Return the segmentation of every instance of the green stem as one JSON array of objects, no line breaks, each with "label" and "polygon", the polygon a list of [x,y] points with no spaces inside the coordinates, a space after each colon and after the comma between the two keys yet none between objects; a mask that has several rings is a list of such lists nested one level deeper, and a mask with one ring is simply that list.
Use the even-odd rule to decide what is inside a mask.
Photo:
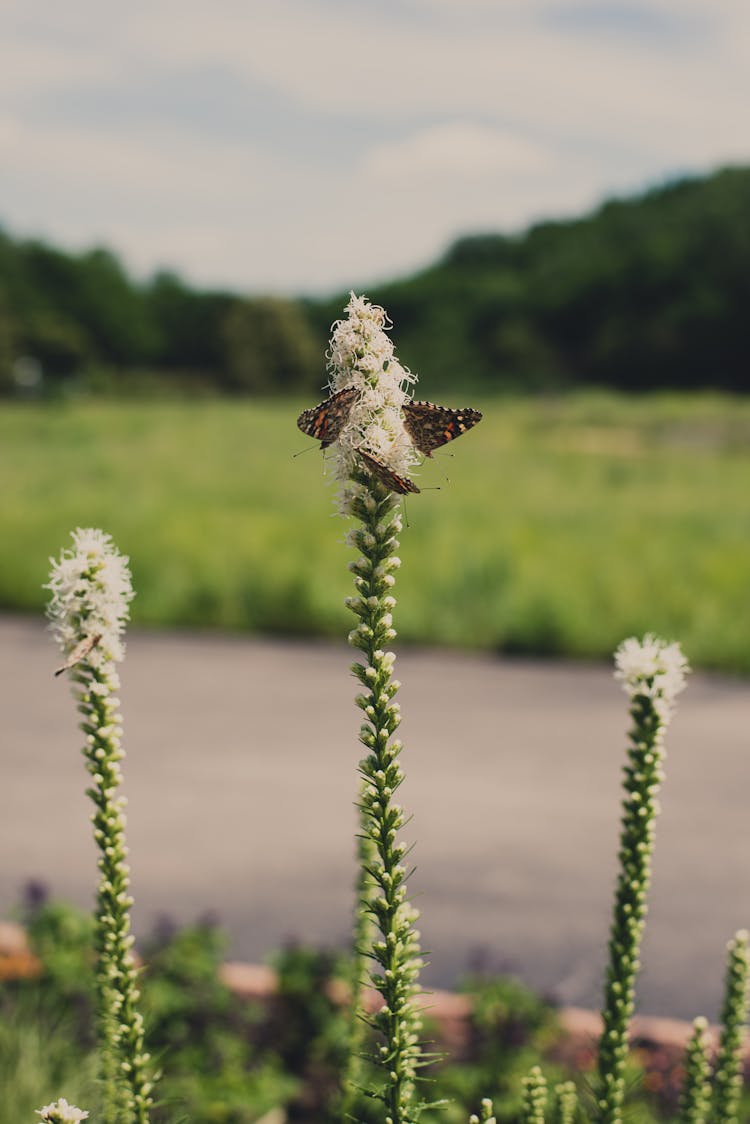
[{"label": "green stem", "polygon": [[558,1124],[573,1124],[575,1117],[578,1100],[576,1087],[574,1081],[567,1081],[559,1084],[555,1087],[555,1091],[557,1099],[557,1118]]},{"label": "green stem", "polygon": [[370,853],[364,855],[363,870],[371,887],[361,905],[377,929],[376,939],[369,941],[366,953],[376,966],[370,972],[370,983],[382,995],[383,1005],[369,1022],[383,1037],[375,1058],[383,1076],[381,1089],[370,1092],[384,1103],[391,1124],[412,1124],[423,1107],[414,1102],[415,1075],[422,1057],[418,1038],[421,1023],[414,999],[419,990],[420,949],[414,923],[417,915],[406,899],[406,870],[401,864],[407,847],[396,839],[404,821],[403,811],[393,798],[404,777],[398,761],[402,746],[391,738],[400,722],[398,707],[392,701],[400,685],[391,677],[394,657],[386,648],[395,636],[391,621],[393,574],[399,563],[394,555],[400,523],[396,501],[389,490],[371,475],[355,469],[353,479],[360,486],[351,501],[351,512],[362,524],[350,536],[362,555],[351,566],[358,595],[347,602],[360,620],[349,641],[363,652],[364,662],[352,666],[365,691],[356,698],[365,716],[359,738],[369,752],[359,765],[363,780],[360,804],[362,833]]},{"label": "green stem", "polygon": [[633,699],[630,712],[634,725],[630,733],[629,764],[625,769],[623,813],[619,857],[620,864],[610,936],[603,1011],[603,1032],[599,1043],[598,1062],[599,1090],[597,1100],[597,1120],[602,1124],[621,1124],[625,1084],[625,1068],[628,1052],[628,1031],[634,1005],[635,981],[639,965],[640,944],[646,912],[656,815],[658,811],[657,796],[662,776],[664,724],[650,696],[638,694]]},{"label": "green stem", "polygon": [[353,934],[353,946],[347,1056],[342,1088],[341,1119],[345,1121],[351,1119],[357,1095],[361,1088],[363,1077],[363,1054],[366,1024],[362,1001],[367,955],[373,936],[373,925],[369,907],[373,884],[368,871],[374,860],[372,841],[365,835],[363,830],[358,839],[358,867]]},{"label": "green stem", "polygon": [[748,932],[739,931],[729,944],[721,1020],[722,1027],[714,1077],[714,1092],[713,1119],[716,1124],[736,1124],[742,1088],[742,1048],[743,1028],[747,1018],[748,1004],[748,979],[750,968],[750,959],[748,945]]},{"label": "green stem", "polygon": [[98,1014],[102,1037],[102,1077],[104,1086],[105,1124],[115,1124],[123,1118],[136,1124],[148,1124],[152,1085],[148,1071],[149,1055],[145,1052],[143,1020],[138,1008],[137,970],[133,958],[129,911],[133,901],[129,894],[129,873],[124,832],[123,799],[116,796],[121,780],[118,701],[112,694],[113,681],[108,673],[85,666],[76,678],[87,687],[81,692],[79,709],[87,716],[81,727],[86,735],[84,754],[93,785],[86,791],[96,807],[93,817],[94,838],[100,853],[98,863],[100,874],[95,922],[97,961]]},{"label": "green stem", "polygon": [[524,1092],[521,1119],[524,1124],[545,1124],[545,1109],[547,1101],[547,1083],[540,1067],[535,1065],[523,1080],[523,1088]]},{"label": "green stem", "polygon": [[685,1074],[680,1102],[679,1124],[705,1124],[710,1098],[710,1087],[709,1082],[710,1068],[705,1035],[707,1023],[705,1018],[699,1017],[694,1020],[692,1034],[685,1051]]}]

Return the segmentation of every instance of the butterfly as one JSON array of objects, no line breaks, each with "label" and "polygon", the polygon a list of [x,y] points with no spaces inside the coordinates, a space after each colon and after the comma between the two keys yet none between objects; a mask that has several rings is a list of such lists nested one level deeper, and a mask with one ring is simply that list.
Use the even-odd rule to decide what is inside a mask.
[{"label": "butterfly", "polygon": [[403,423],[406,430],[417,449],[430,458],[433,450],[456,438],[478,423],[482,418],[482,413],[474,409],[453,409],[434,404],[428,401],[409,401],[402,406]]},{"label": "butterfly", "polygon": [[379,478],[383,484],[392,491],[403,495],[411,493],[419,493],[420,489],[410,478],[400,475],[370,454],[358,448],[357,452],[371,473]]},{"label": "butterfly", "polygon": [[356,387],[348,387],[333,394],[318,405],[303,411],[297,419],[297,425],[305,434],[321,441],[321,450],[327,448],[336,440],[347,421],[358,392]]},{"label": "butterfly", "polygon": [[55,677],[59,676],[65,671],[70,669],[85,659],[90,653],[100,642],[102,638],[101,634],[96,634],[92,636],[84,638],[71,652],[62,666],[53,673]]}]

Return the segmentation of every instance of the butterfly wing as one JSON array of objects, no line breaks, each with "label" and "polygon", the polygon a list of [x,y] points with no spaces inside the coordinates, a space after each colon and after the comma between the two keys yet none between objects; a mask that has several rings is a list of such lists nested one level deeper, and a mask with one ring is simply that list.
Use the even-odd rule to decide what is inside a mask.
[{"label": "butterfly wing", "polygon": [[316,406],[303,411],[297,419],[297,424],[303,433],[321,442],[321,450],[329,447],[337,438],[347,421],[358,392],[355,387],[348,387],[335,393]]},{"label": "butterfly wing", "polygon": [[75,647],[68,656],[63,665],[54,672],[55,677],[72,668],[86,658],[90,653],[100,642],[102,638],[101,634],[96,634],[85,638],[81,641]]},{"label": "butterfly wing", "polygon": [[413,401],[403,404],[402,411],[404,426],[414,445],[425,455],[430,457],[433,450],[457,438],[480,421],[483,415],[480,411],[471,408],[453,409],[425,401]]},{"label": "butterfly wing", "polygon": [[410,478],[398,474],[382,462],[359,448],[358,452],[369,471],[376,476],[392,491],[402,495],[421,492],[419,488]]}]

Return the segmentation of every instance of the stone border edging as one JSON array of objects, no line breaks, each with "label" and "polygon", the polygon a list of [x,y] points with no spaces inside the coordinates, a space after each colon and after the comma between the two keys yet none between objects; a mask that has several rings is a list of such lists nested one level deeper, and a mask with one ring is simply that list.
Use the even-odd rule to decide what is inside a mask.
[{"label": "stone border edging", "polygon": [[[433,990],[418,999],[424,1011],[436,1025],[442,1044],[452,1055],[460,1058],[465,1054],[468,1044],[471,1001],[468,996],[444,990]],[[692,1032],[692,1024],[681,1020],[655,1016],[635,1015],[631,1025],[631,1041],[634,1047],[660,1047],[671,1052],[682,1051]],[[29,948],[26,932],[20,924],[0,920],[0,980],[37,976],[42,966]],[[220,980],[237,996],[249,1000],[268,1001],[276,991],[276,972],[267,966],[228,960],[220,968]],[[561,1007],[555,1012],[571,1049],[593,1049],[601,1031],[601,1019],[599,1013],[576,1007]],[[331,998],[343,1004],[346,1000],[346,987],[341,984],[334,986]],[[374,1008],[380,1001],[377,993],[368,991],[365,996],[368,1006]],[[707,1031],[713,1046],[718,1042],[719,1029],[714,1026]],[[750,1043],[745,1055],[750,1061]]]}]

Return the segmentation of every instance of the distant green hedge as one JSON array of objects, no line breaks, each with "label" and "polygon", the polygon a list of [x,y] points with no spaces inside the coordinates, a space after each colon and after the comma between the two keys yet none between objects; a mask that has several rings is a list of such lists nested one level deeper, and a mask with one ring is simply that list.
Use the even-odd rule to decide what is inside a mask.
[{"label": "distant green hedge", "polygon": [[[396,325],[399,357],[430,379],[430,385],[459,392],[479,385],[491,390],[535,390],[597,384],[627,390],[708,388],[750,391],[745,322],[750,300],[750,168],[727,168],[708,177],[670,182],[636,198],[609,201],[591,214],[575,220],[540,223],[514,237],[491,232],[458,240],[438,263],[415,276],[370,288],[366,295],[385,306]],[[324,355],[331,322],[342,314],[346,292],[327,299],[288,300],[191,289],[173,273],[161,272],[143,284],[131,280],[114,254],[102,248],[73,256],[37,240],[16,240],[0,231],[0,393],[29,392],[19,357],[29,357],[42,367],[47,392],[68,384],[101,390],[142,389],[150,380],[188,390],[265,394],[324,385]]]},{"label": "distant green hedge", "polygon": [[[599,385],[635,392],[656,389],[718,388],[746,392],[750,389],[745,320],[750,301],[750,168],[725,169],[708,178],[677,181],[630,200],[610,200],[590,215],[575,220],[541,223],[513,238],[491,233],[459,240],[438,264],[407,280],[377,287],[367,295],[385,306],[398,328],[399,357],[446,387],[476,382],[499,388],[531,389]],[[333,303],[325,309],[330,317],[337,305]]]}]

